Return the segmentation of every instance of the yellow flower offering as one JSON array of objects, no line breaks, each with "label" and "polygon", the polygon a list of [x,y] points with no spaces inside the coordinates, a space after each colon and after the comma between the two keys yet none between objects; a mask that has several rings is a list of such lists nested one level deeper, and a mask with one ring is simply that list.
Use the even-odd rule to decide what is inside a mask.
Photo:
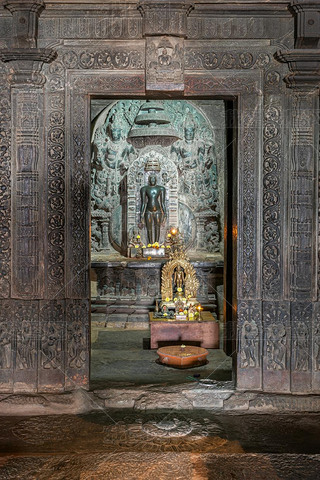
[{"label": "yellow flower offering", "polygon": [[174,302],[178,301],[177,300],[176,296],[174,299]]},{"label": "yellow flower offering", "polygon": [[146,246],[148,246],[149,249],[152,245],[150,243]]},{"label": "yellow flower offering", "polygon": [[182,300],[184,303],[186,300],[186,298],[183,297]]},{"label": "yellow flower offering", "polygon": [[163,245],[162,244],[160,248],[164,249],[166,247]]},{"label": "yellow flower offering", "polygon": [[167,313],[163,313],[163,316],[167,316]]},{"label": "yellow flower offering", "polygon": [[170,238],[171,236],[171,234],[169,232],[167,236]]},{"label": "yellow flower offering", "polygon": [[170,300],[169,296],[168,298],[167,296],[165,299],[166,302],[169,302]]},{"label": "yellow flower offering", "polygon": [[185,311],[182,313],[187,314],[187,310],[183,310]]},{"label": "yellow flower offering", "polygon": [[141,238],[140,235],[136,235],[138,236],[135,238],[140,239]]},{"label": "yellow flower offering", "polygon": [[135,248],[139,248],[139,245],[135,245]]},{"label": "yellow flower offering", "polygon": [[178,292],[182,292],[182,288],[180,287],[178,287],[177,290]]},{"label": "yellow flower offering", "polygon": [[144,246],[143,244],[142,248],[146,248],[145,244]]}]

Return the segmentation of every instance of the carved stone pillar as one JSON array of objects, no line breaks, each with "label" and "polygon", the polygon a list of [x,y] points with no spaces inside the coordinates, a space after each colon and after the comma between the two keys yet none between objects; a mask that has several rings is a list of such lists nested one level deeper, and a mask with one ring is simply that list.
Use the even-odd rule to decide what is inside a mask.
[{"label": "carved stone pillar", "polygon": [[314,376],[316,368],[312,361],[313,345],[316,340],[317,322],[315,311],[317,296],[317,250],[318,228],[318,145],[320,65],[320,51],[318,47],[320,37],[319,28],[320,23],[319,6],[316,2],[302,1],[294,1],[291,6],[296,16],[296,38],[294,50],[277,52],[276,57],[279,61],[288,64],[290,72],[285,78],[286,85],[293,90],[289,100],[291,116],[291,154],[289,180],[289,223],[290,231],[288,237],[289,252],[288,291],[290,300],[291,336],[291,351],[290,355],[291,375],[291,392],[320,391],[319,376]]},{"label": "carved stone pillar", "polygon": [[[38,49],[36,40],[38,17],[44,6],[42,1],[20,2],[13,0],[5,3],[5,7],[12,13],[12,39],[10,48],[0,50],[0,58],[7,66],[7,80],[11,87],[11,220],[12,241],[11,246],[11,300],[6,304],[7,318],[11,318],[10,329],[10,338],[6,336],[6,362],[1,364],[0,375],[1,389],[8,391],[36,391],[41,387],[42,379],[38,376],[43,360],[41,352],[42,344],[48,344],[53,337],[51,332],[45,338],[39,324],[42,317],[42,306],[40,302],[44,295],[44,256],[42,234],[44,193],[43,188],[44,181],[43,160],[44,155],[43,132],[44,125],[43,118],[44,107],[43,90],[45,79],[41,72],[43,64],[51,62],[57,54],[50,49]],[[43,383],[52,386],[56,379],[46,378]],[[64,383],[64,377],[60,370],[59,381]]]},{"label": "carved stone pillar", "polygon": [[51,62],[57,55],[52,49],[36,49],[36,37],[38,17],[44,6],[42,1],[24,2],[14,0],[4,3],[13,15],[13,29],[12,48],[0,50],[0,59],[9,65],[9,80],[11,85],[12,119],[12,233],[13,238],[12,247],[12,297],[17,298],[42,298],[43,292],[43,253],[39,236],[41,229],[42,202],[41,181],[43,150],[43,93],[42,89],[45,79],[41,72],[42,64]]},{"label": "carved stone pillar", "polygon": [[149,0],[144,0],[138,6],[143,18],[143,33],[146,39],[146,91],[159,91],[180,92],[184,90],[184,39],[187,35],[187,16],[194,6],[182,0],[174,0],[170,2],[162,0],[153,1]]}]

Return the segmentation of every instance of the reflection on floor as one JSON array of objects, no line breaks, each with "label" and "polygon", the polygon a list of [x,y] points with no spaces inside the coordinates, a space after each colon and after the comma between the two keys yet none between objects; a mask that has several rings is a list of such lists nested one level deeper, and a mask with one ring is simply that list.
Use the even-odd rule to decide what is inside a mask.
[{"label": "reflection on floor", "polygon": [[139,385],[148,384],[179,384],[194,380],[188,378],[198,374],[202,378],[223,381],[231,380],[232,372],[232,360],[221,350],[209,349],[208,361],[206,365],[189,369],[177,369],[158,364],[156,350],[145,349],[150,334],[149,330],[112,329],[101,327],[93,326],[92,337],[91,368],[91,389],[103,388],[116,382],[135,384]]},{"label": "reflection on floor", "polygon": [[315,480],[319,478],[320,450],[320,415],[237,415],[229,414],[213,415],[207,411],[179,411],[147,412],[107,410],[103,412],[83,415],[62,415],[27,417],[0,417],[0,478],[14,480],[124,480],[280,480]]}]

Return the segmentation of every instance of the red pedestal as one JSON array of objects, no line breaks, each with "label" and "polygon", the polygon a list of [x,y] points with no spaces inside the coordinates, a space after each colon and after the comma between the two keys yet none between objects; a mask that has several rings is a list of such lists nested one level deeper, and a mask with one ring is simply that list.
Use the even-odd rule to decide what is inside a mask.
[{"label": "red pedestal", "polygon": [[201,315],[202,321],[182,321],[157,319],[153,318],[153,314],[149,312],[151,339],[151,349],[155,349],[158,348],[158,342],[175,341],[178,343],[192,341],[199,342],[201,347],[206,348],[219,348],[219,325],[218,323],[210,312],[202,312]]}]

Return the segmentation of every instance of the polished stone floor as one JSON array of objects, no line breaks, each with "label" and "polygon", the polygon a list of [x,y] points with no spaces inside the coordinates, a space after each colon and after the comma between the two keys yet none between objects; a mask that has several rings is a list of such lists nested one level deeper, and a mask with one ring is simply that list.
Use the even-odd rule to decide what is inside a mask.
[{"label": "polished stone floor", "polygon": [[158,356],[155,350],[145,349],[150,334],[149,330],[112,329],[94,326],[92,332],[91,371],[90,377],[91,381],[91,388],[95,389],[107,387],[114,383],[143,385],[152,384],[179,384],[194,380],[194,375],[198,378],[209,378],[213,380],[224,381],[232,380],[232,360],[221,350],[210,349],[209,352],[207,365],[186,369],[177,369],[156,363]]},{"label": "polished stone floor", "polygon": [[233,414],[214,415],[207,411],[179,412],[170,411],[144,412],[107,410],[103,412],[76,416],[68,415],[17,417],[0,417],[0,478],[25,480],[102,479],[201,480],[211,479],[224,480],[252,480],[299,479],[318,480],[320,468],[320,414],[275,415]]}]

